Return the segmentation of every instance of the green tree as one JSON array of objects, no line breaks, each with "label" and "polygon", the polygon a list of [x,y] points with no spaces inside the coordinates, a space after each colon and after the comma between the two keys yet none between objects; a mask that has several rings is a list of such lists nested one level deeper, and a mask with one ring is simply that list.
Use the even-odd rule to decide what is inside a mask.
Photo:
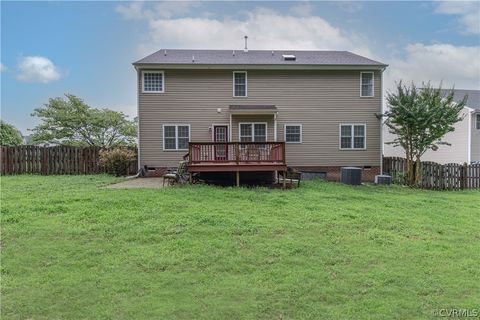
[{"label": "green tree", "polygon": [[[441,88],[434,88],[429,83],[418,89],[412,82],[412,86],[404,86],[401,81],[397,86],[395,93],[388,92],[386,98],[389,108],[384,114],[385,119],[385,123],[389,130],[396,138],[392,141],[387,143],[402,147],[405,150],[407,162],[406,183],[412,186],[418,185],[421,178],[421,157],[429,150],[438,150],[439,145],[451,145],[447,142],[442,140],[445,135],[449,132],[454,131],[454,124],[462,120],[461,111],[466,104],[467,96],[465,96],[461,102],[454,102],[453,98],[454,94],[454,88],[445,92]],[[414,162],[416,169],[414,173]]]},{"label": "green tree", "polygon": [[66,94],[64,98],[53,98],[43,107],[35,109],[32,115],[40,118],[42,123],[37,126],[33,129],[32,141],[37,142],[48,142],[56,140],[68,145],[89,146],[95,146],[107,148],[118,146],[134,145],[137,137],[137,125],[132,121],[128,120],[126,115],[121,112],[114,111],[107,109],[97,109],[89,107],[82,99],[70,94]]},{"label": "green tree", "polygon": [[0,121],[0,144],[3,146],[14,146],[21,145],[23,142],[22,136],[20,132],[12,125],[6,123],[2,121]]}]

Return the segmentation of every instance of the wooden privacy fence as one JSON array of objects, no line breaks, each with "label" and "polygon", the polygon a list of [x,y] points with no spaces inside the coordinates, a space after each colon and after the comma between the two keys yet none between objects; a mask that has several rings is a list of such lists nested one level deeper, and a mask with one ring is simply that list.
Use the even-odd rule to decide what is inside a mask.
[{"label": "wooden privacy fence", "polygon": [[[421,162],[421,187],[426,189],[447,190],[455,190],[480,188],[480,164],[462,164],[452,163],[443,165],[433,162]],[[393,177],[397,177],[406,173],[407,162],[405,158],[395,157],[383,157],[383,172],[392,175]]]},{"label": "wooden privacy fence", "polygon": [[[89,174],[106,173],[105,168],[99,164],[99,155],[101,148],[97,147],[79,147],[61,146],[49,147],[29,146],[6,147],[1,147],[1,175],[7,175],[29,173],[35,173],[47,175],[66,174]],[[127,174],[135,174],[137,171],[137,161],[136,159],[130,163]]]}]

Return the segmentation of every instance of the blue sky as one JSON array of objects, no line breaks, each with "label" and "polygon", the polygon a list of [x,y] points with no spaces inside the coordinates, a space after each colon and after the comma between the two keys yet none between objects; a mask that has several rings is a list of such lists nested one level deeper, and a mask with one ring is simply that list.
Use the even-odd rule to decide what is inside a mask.
[{"label": "blue sky", "polygon": [[47,102],[48,98],[70,93],[80,96],[92,107],[106,107],[124,112],[133,117],[136,112],[135,73],[131,63],[161,48],[195,48],[242,49],[244,34],[249,35],[249,49],[300,49],[349,50],[389,64],[386,76],[386,87],[391,87],[395,80],[444,82],[448,86],[455,84],[457,88],[480,89],[480,2],[253,2],[37,2],[3,2],[1,8],[1,118],[27,133],[39,121],[29,115],[33,109]]}]

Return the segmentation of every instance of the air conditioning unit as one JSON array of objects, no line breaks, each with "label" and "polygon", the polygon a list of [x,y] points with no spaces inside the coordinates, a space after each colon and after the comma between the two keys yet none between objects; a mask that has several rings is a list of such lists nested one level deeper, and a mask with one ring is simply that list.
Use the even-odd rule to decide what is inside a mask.
[{"label": "air conditioning unit", "polygon": [[362,177],[362,168],[354,167],[342,167],[341,170],[341,182],[345,184],[354,185],[361,185]]},{"label": "air conditioning unit", "polygon": [[388,175],[376,175],[375,178],[375,184],[384,185],[390,185],[392,182],[392,177]]}]

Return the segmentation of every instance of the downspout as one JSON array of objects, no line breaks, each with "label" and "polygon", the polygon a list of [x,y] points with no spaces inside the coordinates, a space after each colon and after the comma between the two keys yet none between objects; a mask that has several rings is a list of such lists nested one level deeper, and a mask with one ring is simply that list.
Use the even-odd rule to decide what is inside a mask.
[{"label": "downspout", "polygon": [[141,168],[140,153],[140,112],[139,114],[140,94],[139,85],[141,85],[141,83],[139,83],[139,78],[141,82],[143,80],[139,74],[140,72],[136,65],[135,67],[137,80],[136,82],[137,86],[137,168],[139,173]]},{"label": "downspout", "polygon": [[384,103],[384,72],[386,68],[385,66],[381,71],[381,109],[380,126],[380,174],[383,174],[383,161],[384,147],[383,126]]},{"label": "downspout", "polygon": [[467,158],[468,164],[470,164],[472,160],[471,155],[471,150],[472,144],[471,140],[472,136],[472,115],[474,112],[474,110],[470,108],[468,108],[468,126],[467,145]]}]

